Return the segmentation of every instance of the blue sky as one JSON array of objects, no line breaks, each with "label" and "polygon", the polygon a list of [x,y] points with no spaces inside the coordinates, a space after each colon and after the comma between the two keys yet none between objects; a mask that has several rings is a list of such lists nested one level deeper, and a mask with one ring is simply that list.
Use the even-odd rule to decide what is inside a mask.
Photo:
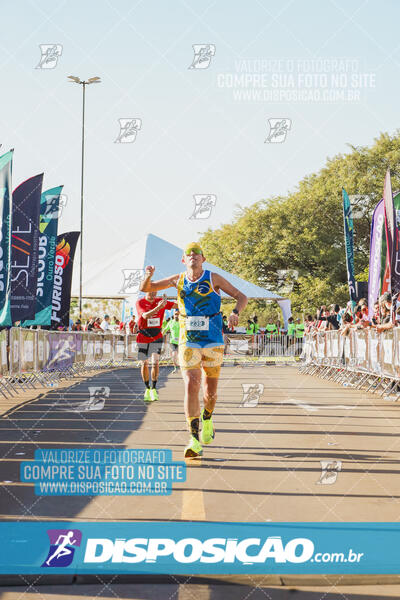
[{"label": "blue sky", "polygon": [[[66,79],[71,74],[86,78],[100,75],[102,83],[87,88],[86,133],[84,276],[88,278],[98,264],[150,232],[180,246],[198,237],[198,233],[230,221],[236,206],[292,191],[300,179],[322,167],[327,157],[348,151],[348,144],[371,144],[381,131],[394,132],[399,125],[398,113],[400,50],[397,34],[400,13],[398,1],[369,2],[354,0],[273,2],[268,0],[227,1],[161,0],[87,2],[44,0],[3,5],[0,69],[2,88],[0,139],[4,152],[14,146],[13,185],[44,170],[45,189],[62,184],[69,201],[61,217],[60,231],[79,229],[80,191],[81,88]],[[224,87],[220,83],[243,72],[244,61],[264,61],[264,67],[247,68],[247,74],[264,74],[267,88],[271,89],[273,71],[287,77],[292,63],[297,88],[299,72],[322,59],[326,61],[322,72],[330,82],[333,60],[342,59],[355,67],[347,72],[346,93],[359,92],[359,100],[305,101],[257,99],[240,97],[240,89]],[[194,205],[193,194],[216,194],[217,202],[209,219],[189,220]],[[270,118],[290,118],[291,126],[284,143],[265,143]],[[141,118],[142,124],[134,143],[114,143],[119,133],[119,118]],[[37,69],[41,44],[62,44],[62,53],[54,69]],[[216,50],[207,69],[189,69],[193,58],[193,44],[213,44]],[[351,78],[364,75],[364,88],[351,88]],[[310,92],[323,94],[320,78]],[[254,78],[246,90],[253,90]]]}]

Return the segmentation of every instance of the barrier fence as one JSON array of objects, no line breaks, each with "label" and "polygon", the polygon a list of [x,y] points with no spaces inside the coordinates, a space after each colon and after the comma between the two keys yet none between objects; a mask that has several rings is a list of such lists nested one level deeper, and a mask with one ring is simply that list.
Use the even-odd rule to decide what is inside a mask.
[{"label": "barrier fence", "polygon": [[301,355],[304,341],[300,338],[290,337],[283,334],[276,335],[258,334],[254,335],[242,334],[224,334],[225,351],[225,355],[233,357],[292,357]]},{"label": "barrier fence", "polygon": [[[138,348],[135,335],[114,333],[66,332],[17,328],[0,331],[0,393],[4,395],[18,393],[19,388],[35,388],[36,385],[53,386],[61,379],[80,375],[89,370],[122,366],[132,366],[138,359]],[[292,357],[300,355],[302,350],[302,340],[282,335],[271,336],[263,335],[230,334],[224,335],[225,359],[243,361],[268,357]],[[172,360],[172,353],[168,335],[164,339],[160,359],[167,362]]]},{"label": "barrier fence", "polygon": [[378,333],[374,328],[360,330],[350,329],[348,336],[342,336],[339,331],[315,332],[304,336],[301,371],[310,374],[337,381],[341,383],[359,388],[366,386],[368,391],[376,391],[381,390],[381,395],[388,393],[398,395],[399,391],[398,385],[400,378],[400,327]]},{"label": "barrier fence", "polygon": [[37,384],[52,387],[61,379],[82,375],[87,371],[109,367],[116,367],[130,364],[137,359],[137,352],[136,335],[125,335],[82,332],[64,332],[18,328],[0,331],[0,393],[4,396],[17,394],[20,389],[35,388]]}]

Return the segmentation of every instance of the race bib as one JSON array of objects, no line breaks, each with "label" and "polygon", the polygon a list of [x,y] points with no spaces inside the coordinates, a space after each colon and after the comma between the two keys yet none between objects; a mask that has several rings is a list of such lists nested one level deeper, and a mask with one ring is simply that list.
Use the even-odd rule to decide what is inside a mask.
[{"label": "race bib", "polygon": [[151,318],[147,319],[147,327],[160,327],[160,319],[159,317],[157,318]]},{"label": "race bib", "polygon": [[187,316],[189,317],[186,317],[186,327],[188,331],[208,331],[209,329],[209,317],[208,317]]}]

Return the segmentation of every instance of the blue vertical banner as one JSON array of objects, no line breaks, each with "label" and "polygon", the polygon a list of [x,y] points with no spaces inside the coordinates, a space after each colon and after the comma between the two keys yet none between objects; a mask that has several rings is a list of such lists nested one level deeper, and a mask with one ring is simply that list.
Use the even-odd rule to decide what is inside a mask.
[{"label": "blue vertical banner", "polygon": [[10,250],[11,228],[11,216],[12,196],[11,192],[12,186],[11,182],[13,150],[11,150],[0,157],[0,218],[1,220],[0,233],[0,326],[10,326],[12,323],[11,319],[10,300],[10,290],[11,286],[10,279]]},{"label": "blue vertical banner", "polygon": [[46,326],[51,326],[51,321],[52,299],[53,291],[55,262],[57,241],[57,235],[59,212],[59,202],[63,186],[59,186],[49,189],[41,194],[40,210],[39,239],[39,250],[38,271],[36,295],[36,310],[34,319],[24,321],[23,326],[37,325]]},{"label": "blue vertical banner", "polygon": [[12,199],[11,264],[11,314],[12,322],[21,321],[34,318],[36,306],[36,297],[38,270],[40,205],[43,179],[43,174],[39,174],[25,181],[14,190]]},{"label": "blue vertical banner", "polygon": [[350,300],[356,301],[356,292],[354,268],[354,257],[353,222],[351,204],[346,190],[342,187],[344,229],[346,254],[346,260],[348,281]]}]

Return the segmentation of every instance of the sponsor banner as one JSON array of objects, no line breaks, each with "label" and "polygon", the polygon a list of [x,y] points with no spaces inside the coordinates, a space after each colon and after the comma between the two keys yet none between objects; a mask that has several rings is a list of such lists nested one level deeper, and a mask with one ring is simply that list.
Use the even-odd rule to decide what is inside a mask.
[{"label": "sponsor banner", "polygon": [[351,204],[346,190],[342,187],[343,207],[344,226],[347,272],[350,299],[356,301],[356,292],[354,268],[354,247],[353,230],[354,232],[352,213]]},{"label": "sponsor banner", "polygon": [[392,268],[392,278],[391,282],[392,288],[392,293],[397,295],[400,291],[400,193],[395,195],[393,199],[393,203],[395,212],[395,234],[393,251]]},{"label": "sponsor banner", "polygon": [[[368,311],[369,319],[372,320],[374,309],[374,304],[379,296],[381,284],[381,266],[382,244],[385,241],[384,230],[385,219],[384,214],[384,202],[383,198],[376,206],[373,214],[371,227],[370,248],[369,273],[368,288]],[[386,243],[385,245],[385,253],[386,251]]]},{"label": "sponsor banner", "polygon": [[183,522],[132,522],[72,523],[59,522],[18,522],[0,523],[1,546],[0,551],[0,572],[10,574],[74,573],[109,574],[130,573],[165,574],[328,574],[332,573],[343,574],[400,574],[400,565],[397,554],[400,538],[400,523],[259,523]]},{"label": "sponsor banner", "polygon": [[11,235],[11,216],[12,196],[11,191],[12,187],[11,180],[13,151],[12,150],[0,157],[0,220],[1,224],[0,231],[0,326],[10,326],[12,323],[10,305],[10,293],[11,289],[10,272],[10,263],[11,247],[10,243]]},{"label": "sponsor banner", "polygon": [[385,234],[386,248],[384,276],[382,283],[382,293],[388,291],[392,291],[392,278],[396,279],[393,269],[394,265],[394,253],[396,245],[397,235],[396,219],[395,214],[390,175],[390,171],[388,168],[385,177],[383,199],[384,199],[385,221]]},{"label": "sponsor banner", "polygon": [[11,317],[13,323],[33,318],[35,314],[38,271],[39,245],[39,226],[40,204],[43,174],[39,174],[25,181],[14,190],[12,200],[11,262]]},{"label": "sponsor banner", "polygon": [[68,232],[57,237],[57,244],[55,262],[52,302],[51,324],[53,328],[57,328],[61,326],[69,327],[69,318],[73,264],[76,247],[80,232]]},{"label": "sponsor banner", "polygon": [[23,323],[24,328],[31,325],[38,325],[49,326],[51,323],[51,315],[54,273],[57,239],[57,233],[59,210],[59,201],[63,186],[58,186],[42,193],[40,202],[39,247],[38,274],[36,294],[36,301],[35,316],[33,320],[28,320]]},{"label": "sponsor banner", "polygon": [[48,336],[49,346],[49,353],[48,360],[44,367],[44,370],[63,370],[71,367],[74,362],[75,352],[75,338],[73,333],[49,332]]}]

